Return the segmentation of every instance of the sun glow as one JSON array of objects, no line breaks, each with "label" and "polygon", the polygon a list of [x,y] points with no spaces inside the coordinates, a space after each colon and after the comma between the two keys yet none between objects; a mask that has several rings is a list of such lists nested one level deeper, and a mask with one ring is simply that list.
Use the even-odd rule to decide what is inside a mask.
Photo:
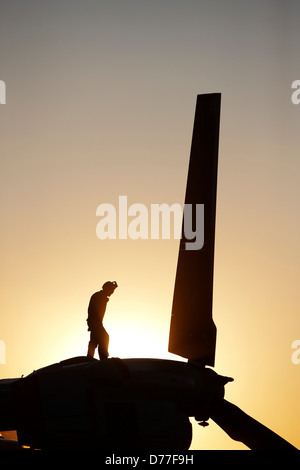
[{"label": "sun glow", "polygon": [[133,326],[124,323],[116,325],[110,330],[110,335],[109,352],[111,357],[134,358],[142,357],[153,358],[168,358],[170,355],[167,350],[168,346],[166,340],[160,332],[155,328],[148,325],[137,325]]},{"label": "sun glow", "polygon": [[[168,343],[169,321],[165,323],[147,321],[147,315],[143,316],[139,315],[134,311],[126,315],[122,314],[122,318],[112,310],[105,315],[104,326],[109,335],[109,357],[132,358],[156,358],[176,360],[182,359],[168,352]],[[79,356],[85,356],[87,352],[90,333],[82,330],[82,323],[73,328],[68,341],[57,341],[54,358],[53,351],[48,363],[59,361],[68,358]],[[98,353],[96,349],[94,358],[98,359]]]}]

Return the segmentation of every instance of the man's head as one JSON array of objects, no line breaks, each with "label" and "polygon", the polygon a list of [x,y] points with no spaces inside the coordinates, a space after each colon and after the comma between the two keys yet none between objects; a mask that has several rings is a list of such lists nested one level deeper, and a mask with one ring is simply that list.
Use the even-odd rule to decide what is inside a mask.
[{"label": "man's head", "polygon": [[107,296],[110,296],[118,286],[116,282],[117,281],[108,281],[103,284],[102,289]]}]

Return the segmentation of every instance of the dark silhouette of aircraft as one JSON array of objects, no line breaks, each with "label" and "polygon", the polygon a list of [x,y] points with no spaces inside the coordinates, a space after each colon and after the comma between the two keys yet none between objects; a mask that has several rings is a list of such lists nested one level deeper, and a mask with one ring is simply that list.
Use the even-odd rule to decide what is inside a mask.
[{"label": "dark silhouette of aircraft", "polygon": [[147,450],[176,451],[189,449],[192,438],[192,428],[189,418],[193,417],[204,426],[210,417],[232,438],[242,442],[251,449],[276,450],[297,450],[291,444],[224,399],[225,384],[233,379],[221,376],[213,370],[215,354],[216,330],[212,317],[214,251],[218,153],[221,94],[198,95],[197,101],[185,200],[185,204],[204,204],[204,245],[200,250],[187,249],[184,232],[180,245],[174,291],[169,340],[169,351],[188,360],[178,361],[155,359],[129,359],[111,358],[101,361],[88,356],[72,358],[40,369],[23,378],[0,380],[0,430],[17,430],[18,444],[40,449],[72,449],[82,448],[102,450]]}]

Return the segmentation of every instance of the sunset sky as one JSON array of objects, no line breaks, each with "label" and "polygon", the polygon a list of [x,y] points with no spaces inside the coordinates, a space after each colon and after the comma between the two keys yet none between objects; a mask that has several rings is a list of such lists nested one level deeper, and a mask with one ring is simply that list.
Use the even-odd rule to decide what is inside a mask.
[{"label": "sunset sky", "polygon": [[[299,79],[300,5],[296,0],[261,1],[155,0],[31,0],[0,1],[0,79],[6,83],[6,105],[0,105],[0,214],[1,220],[0,243],[1,257],[0,340],[5,346],[5,356],[0,357],[0,378],[16,377],[67,358],[86,354],[89,337],[86,327],[87,308],[90,297],[107,280],[116,280],[119,286],[109,301],[104,324],[110,335],[110,355],[122,357],[151,357],[181,359],[167,352],[170,319],[179,240],[100,240],[96,235],[96,208],[104,202],[118,206],[119,196],[126,195],[129,204],[183,203],[197,94],[222,92],[215,255],[214,299],[213,317],[217,327],[216,372],[235,378],[226,387],[226,398],[300,449],[300,365],[292,362],[292,343],[300,338],[300,164],[299,141],[300,105],[291,103],[292,81]],[[191,449],[247,449],[244,445],[234,442],[211,421],[206,429],[195,424]]]}]

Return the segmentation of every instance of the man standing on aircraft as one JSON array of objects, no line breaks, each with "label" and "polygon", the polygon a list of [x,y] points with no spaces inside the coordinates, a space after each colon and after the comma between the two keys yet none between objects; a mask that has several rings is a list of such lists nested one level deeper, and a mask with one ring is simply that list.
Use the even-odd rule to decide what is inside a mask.
[{"label": "man standing on aircraft", "polygon": [[104,327],[103,326],[103,318],[106,310],[106,306],[110,296],[118,286],[116,282],[107,281],[103,285],[101,290],[93,294],[90,300],[88,308],[88,319],[87,317],[88,331],[91,331],[87,356],[94,357],[96,347],[98,346],[98,352],[100,360],[108,358],[109,354],[108,352],[109,336]]}]

